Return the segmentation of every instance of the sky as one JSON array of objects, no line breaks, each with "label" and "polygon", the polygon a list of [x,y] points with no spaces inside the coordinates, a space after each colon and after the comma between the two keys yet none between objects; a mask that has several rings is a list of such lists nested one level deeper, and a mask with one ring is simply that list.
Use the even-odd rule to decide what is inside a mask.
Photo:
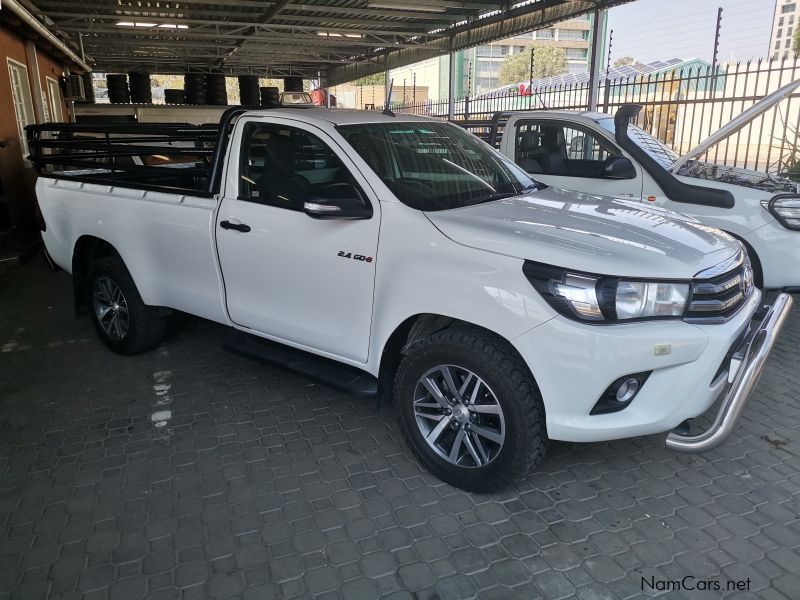
[{"label": "sky", "polygon": [[718,6],[723,8],[719,55],[719,60],[724,62],[768,57],[769,44],[775,0],[637,0],[630,3],[610,9],[608,27],[613,30],[611,61],[624,56],[629,56],[645,63],[660,59],[681,58],[700,58],[711,62]]}]

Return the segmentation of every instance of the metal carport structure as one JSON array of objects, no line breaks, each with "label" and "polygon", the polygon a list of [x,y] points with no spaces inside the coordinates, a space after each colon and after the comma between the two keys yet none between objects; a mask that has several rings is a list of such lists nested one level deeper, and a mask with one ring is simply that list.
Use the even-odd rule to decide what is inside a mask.
[{"label": "metal carport structure", "polygon": [[213,71],[231,74],[254,74],[277,77],[289,75],[323,79],[330,86],[360,77],[540,28],[575,16],[621,4],[631,0],[531,0],[520,2],[492,2],[473,0],[277,0],[194,0],[190,1],[148,0],[41,0],[11,0],[20,3],[94,63],[94,70],[110,72],[139,70],[162,73],[182,73],[188,71]]}]

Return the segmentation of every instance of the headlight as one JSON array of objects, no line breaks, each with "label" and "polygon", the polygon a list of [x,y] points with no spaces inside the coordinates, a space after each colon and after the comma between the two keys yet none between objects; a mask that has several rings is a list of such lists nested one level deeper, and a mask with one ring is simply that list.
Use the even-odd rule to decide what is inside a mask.
[{"label": "headlight", "polygon": [[689,282],[645,281],[571,273],[561,269],[526,261],[522,271],[552,307],[565,316],[581,321],[597,323],[614,323],[644,319],[659,319],[682,318],[688,301],[690,287]]},{"label": "headlight", "polygon": [[789,194],[781,194],[774,196],[770,201],[762,201],[762,206],[768,210],[784,227],[794,230],[800,230],[800,196]]}]

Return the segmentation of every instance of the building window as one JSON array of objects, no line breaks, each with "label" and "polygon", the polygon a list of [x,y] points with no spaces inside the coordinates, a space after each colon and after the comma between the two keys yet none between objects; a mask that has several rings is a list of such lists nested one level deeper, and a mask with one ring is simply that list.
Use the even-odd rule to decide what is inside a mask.
[{"label": "building window", "polygon": [[540,30],[536,32],[537,39],[554,39],[555,35],[555,30],[551,28],[549,29]]},{"label": "building window", "polygon": [[780,17],[778,22],[778,26],[780,27],[784,25],[784,17]]},{"label": "building window", "polygon": [[586,60],[588,55],[588,49],[574,48],[566,48],[565,50],[566,58],[574,60]]},{"label": "building window", "polygon": [[774,49],[777,50],[781,49],[780,48],[780,40],[777,40],[775,43]]},{"label": "building window", "polygon": [[781,7],[781,11],[783,14],[790,13],[794,13],[796,8],[796,4],[794,3],[790,3],[792,4],[786,4]]},{"label": "building window", "polygon": [[46,78],[47,84],[48,101],[50,118],[52,122],[63,122],[61,95],[58,81],[49,77]]},{"label": "building window", "polygon": [[778,38],[782,37],[782,29],[779,28],[776,33],[776,37]]},{"label": "building window", "polygon": [[31,91],[28,76],[28,72],[26,66],[7,58],[11,86],[12,98],[18,131],[20,147],[24,158],[27,158],[29,153],[25,130],[25,126],[35,123]]},{"label": "building window", "polygon": [[793,24],[794,22],[794,15],[790,15],[789,18],[788,22],[789,24]]},{"label": "building window", "polygon": [[789,48],[791,45],[791,39],[789,38],[788,37],[785,41],[784,49],[785,48]]},{"label": "building window", "polygon": [[588,30],[580,30],[562,29],[558,29],[558,40],[579,40],[584,41],[588,39]]},{"label": "building window", "polygon": [[787,37],[791,38],[792,37],[793,29],[794,28],[790,27],[787,30]]}]

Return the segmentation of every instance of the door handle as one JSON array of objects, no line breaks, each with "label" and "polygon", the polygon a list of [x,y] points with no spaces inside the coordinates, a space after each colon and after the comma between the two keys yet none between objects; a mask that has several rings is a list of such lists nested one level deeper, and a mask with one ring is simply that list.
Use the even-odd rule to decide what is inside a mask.
[{"label": "door handle", "polygon": [[237,223],[232,223],[229,221],[225,220],[220,222],[220,227],[224,229],[235,230],[244,233],[251,231],[251,227],[245,224]]}]

